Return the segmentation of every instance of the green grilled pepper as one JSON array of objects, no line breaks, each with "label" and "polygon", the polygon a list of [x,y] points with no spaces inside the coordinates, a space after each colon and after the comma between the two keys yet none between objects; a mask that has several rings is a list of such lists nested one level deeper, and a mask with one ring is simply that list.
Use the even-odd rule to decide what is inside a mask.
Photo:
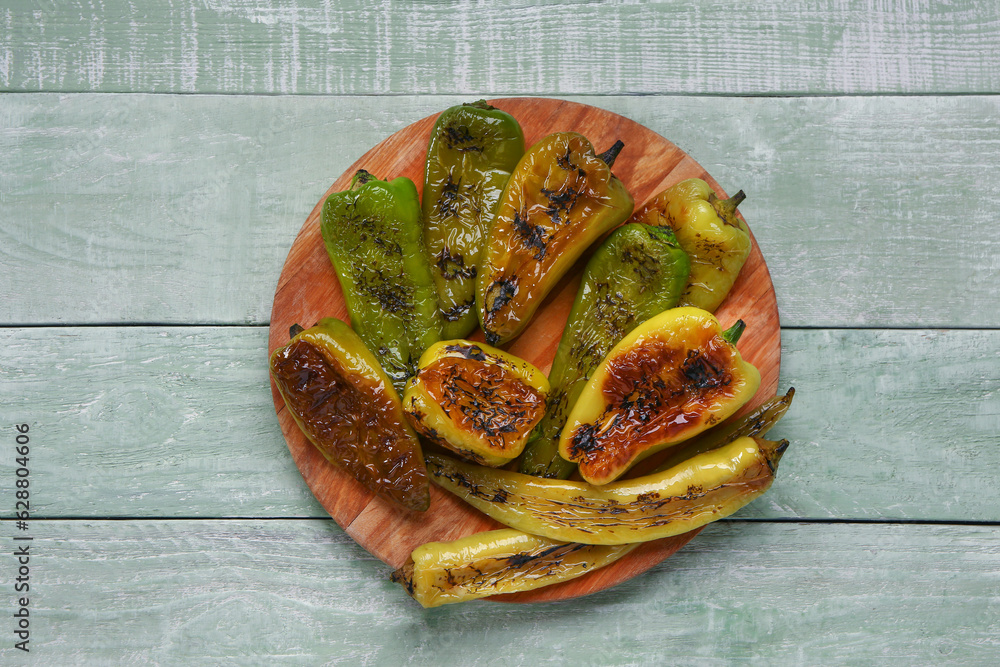
[{"label": "green grilled pepper", "polygon": [[480,321],[488,342],[493,345],[505,343],[521,332],[545,297],[579,257],[593,242],[628,218],[633,208],[633,198],[611,171],[611,165],[624,144],[617,142],[606,154],[596,155],[590,142],[578,133],[564,132],[547,136],[531,148],[518,163],[503,192],[480,262],[476,298]]},{"label": "green grilled pepper", "polygon": [[752,246],[747,226],[736,214],[737,206],[746,198],[742,190],[727,200],[719,199],[707,183],[700,179],[687,179],[656,195],[635,212],[629,221],[655,225],[668,225],[673,229],[681,245],[689,255],[691,263],[691,275],[678,305],[693,306],[712,312],[720,306],[734,284],[743,265],[749,256]]},{"label": "green grilled pepper", "polygon": [[479,256],[504,186],[525,149],[523,133],[517,121],[510,115],[481,101],[449,108],[442,113],[432,130],[427,154],[423,195],[424,237],[442,313],[444,339],[463,338],[479,324],[475,308],[475,287]]},{"label": "green grilled pepper", "polygon": [[377,179],[366,171],[358,170],[349,189],[329,196],[322,209],[321,230],[329,256],[338,275],[353,328],[378,359],[398,392],[402,392],[407,378],[415,373],[417,362],[424,349],[440,338],[441,326],[436,293],[423,243],[420,205],[415,185],[407,177],[386,181]]},{"label": "green grilled pepper", "polygon": [[577,466],[558,455],[559,437],[567,418],[587,380],[600,362],[617,343],[638,324],[676,305],[689,275],[689,260],[670,228],[627,223],[618,229],[601,245],[588,262],[549,374],[551,388],[545,416],[537,429],[538,437],[529,443],[522,456],[519,469],[522,473],[555,478],[567,478]]}]

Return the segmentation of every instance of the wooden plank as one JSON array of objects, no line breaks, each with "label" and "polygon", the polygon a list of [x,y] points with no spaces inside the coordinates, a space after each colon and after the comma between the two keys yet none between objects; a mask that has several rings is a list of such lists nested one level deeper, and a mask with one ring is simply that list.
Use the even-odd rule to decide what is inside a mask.
[{"label": "wooden plank", "polygon": [[[29,422],[35,449],[31,460],[32,510],[44,517],[325,517],[297,471],[278,428],[267,380],[265,327],[87,328],[0,329],[0,429]],[[792,442],[769,494],[741,511],[740,517],[960,521],[1000,521],[1000,496],[995,473],[1000,466],[1000,331],[822,331],[784,330],[780,390],[794,385],[798,394],[787,417],[771,434]],[[0,438],[0,479],[13,479],[12,436]],[[2,507],[0,516],[9,517],[13,507]]]},{"label": "wooden plank", "polygon": [[[32,510],[40,516],[326,516],[299,476],[279,430],[268,384],[265,328],[172,328],[164,329],[112,328],[0,330],[0,411],[5,429],[22,422],[30,424]],[[3,479],[14,479],[13,436],[4,440]]]},{"label": "wooden plank", "polygon": [[531,90],[552,94],[721,93],[731,94],[954,93],[1000,91],[1000,58],[995,47],[1000,18],[996,4],[973,0],[877,3],[860,0],[814,0],[791,7],[764,1],[622,3],[583,3],[566,0],[542,4],[461,2],[425,3],[341,1],[333,5],[281,0],[265,3],[180,1],[154,7],[116,0],[96,4],[82,0],[13,0],[0,14],[6,38],[0,53],[0,86],[11,91],[74,91],[374,94],[471,93],[511,94]]},{"label": "wooden plank", "polygon": [[[639,578],[592,596],[554,604],[518,605],[480,601],[425,611],[387,580],[389,569],[363,552],[329,521],[44,521],[31,525],[31,658],[39,664],[260,664],[413,664],[417,665],[652,664],[669,655],[671,664],[738,663],[793,664],[995,664],[1000,657],[1000,578],[998,527],[921,525],[827,525],[724,522],[711,526],[677,554]],[[0,659],[11,662],[21,654],[5,641]],[[2,566],[12,568],[8,554]]]},{"label": "wooden plank", "polygon": [[[117,323],[267,323],[280,269],[297,231],[326,188],[366,150],[401,127],[467,98],[445,97],[360,98],[24,94],[0,96],[0,259],[0,324]],[[1000,309],[976,307],[993,303],[1000,270],[1000,237],[995,232],[995,202],[1000,200],[1000,175],[994,161],[1000,141],[1000,96],[765,99],[702,97],[621,97],[579,98],[633,119],[662,134],[693,156],[728,190],[744,189],[750,197],[741,207],[769,264],[785,326],[1000,327]]]}]

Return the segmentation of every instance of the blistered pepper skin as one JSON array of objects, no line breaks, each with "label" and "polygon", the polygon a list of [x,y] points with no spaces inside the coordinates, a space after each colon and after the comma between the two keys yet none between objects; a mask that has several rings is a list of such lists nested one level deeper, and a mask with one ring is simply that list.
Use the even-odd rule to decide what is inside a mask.
[{"label": "blistered pepper skin", "polygon": [[417,374],[408,382],[403,398],[403,409],[414,428],[425,438],[470,460],[488,466],[501,466],[520,454],[533,430],[544,414],[549,384],[544,374],[530,363],[511,354],[484,344],[457,339],[435,343],[421,357]]},{"label": "blistered pepper skin", "polygon": [[[479,533],[448,543],[427,543],[415,549],[407,563],[392,574],[392,580],[404,586],[410,595],[424,606],[429,607],[475,599],[493,594],[529,590],[567,579],[619,560],[639,545],[635,543],[612,546],[583,545],[578,543],[565,543],[511,529],[503,529]],[[781,419],[791,405],[795,390],[790,388],[786,395],[769,400],[757,410],[736,422],[720,425],[683,444],[650,474],[656,474],[684,464],[692,457],[727,445],[742,437],[762,436]],[[776,466],[782,452],[773,451],[770,460],[771,466]],[[484,490],[477,488],[477,492],[481,497]],[[777,443],[783,452],[784,443]]]},{"label": "blistered pepper skin", "polygon": [[[742,359],[734,344],[726,339],[717,319],[706,311],[691,307],[680,307],[663,312],[638,326],[611,350],[587,382],[568,418],[559,443],[560,456],[577,464],[582,478],[595,485],[607,484],[621,475],[634,463],[666,447],[682,442],[723,421],[753,397],[760,383],[760,372]],[[736,327],[742,331],[742,321]]]},{"label": "blistered pepper skin", "polygon": [[539,478],[505,470],[485,468],[433,453],[427,455],[428,472],[432,481],[497,521],[523,532],[562,541],[605,545],[643,542],[684,533],[734,513],[767,490],[773,481],[778,462],[788,445],[787,441],[773,442],[755,438],[741,437],[717,449],[697,455],[665,471],[597,487],[585,482]]},{"label": "blistered pepper skin", "polygon": [[604,156],[597,156],[590,142],[579,133],[565,132],[547,136],[529,149],[518,163],[504,190],[481,258],[476,297],[480,323],[490,344],[504,344],[521,332],[545,297],[579,257],[593,242],[628,218],[634,205],[632,196],[612,173],[609,165],[621,144]]},{"label": "blistered pepper skin", "polygon": [[690,277],[678,305],[697,307],[714,313],[729,293],[750,253],[752,245],[748,228],[736,213],[736,208],[745,197],[742,191],[727,200],[719,199],[709,185],[701,179],[688,179],[677,184],[655,196],[635,211],[630,222],[670,226],[692,261]]},{"label": "blistered pepper skin", "polygon": [[415,184],[405,177],[383,182],[362,170],[356,174],[349,190],[330,195],[322,209],[321,230],[329,256],[337,273],[353,328],[378,359],[398,392],[402,392],[406,381],[415,371],[420,354],[431,344],[440,339],[441,325],[437,296],[423,244],[420,203]]},{"label": "blistered pepper skin", "polygon": [[655,227],[631,223],[619,228],[597,249],[587,264],[549,374],[551,391],[545,416],[537,429],[538,437],[529,443],[520,461],[521,473],[556,478],[567,478],[577,466],[558,455],[559,437],[567,418],[587,380],[607,353],[638,324],[676,305],[688,278],[690,265],[687,256],[669,227]]},{"label": "blistered pepper skin", "polygon": [[505,112],[481,101],[452,107],[441,113],[432,130],[426,160],[422,205],[424,220],[424,238],[438,295],[445,339],[463,338],[479,325],[475,305],[476,279],[480,254],[501,195],[511,173],[525,151],[523,132],[515,118]]},{"label": "blistered pepper skin", "polygon": [[419,441],[403,415],[399,397],[377,360],[354,331],[338,319],[324,319],[314,327],[297,333],[285,347],[275,350],[270,359],[270,372],[290,414],[309,441],[332,463],[348,471],[360,482],[378,495],[411,510],[422,511],[429,507],[429,485]]},{"label": "blistered pepper skin", "polygon": [[527,591],[573,579],[621,558],[639,545],[635,544],[603,546],[568,543],[527,534],[510,528],[478,533],[450,542],[425,543],[413,551],[407,563],[391,575],[391,580],[402,585],[413,598],[426,608],[472,600],[493,595]]}]

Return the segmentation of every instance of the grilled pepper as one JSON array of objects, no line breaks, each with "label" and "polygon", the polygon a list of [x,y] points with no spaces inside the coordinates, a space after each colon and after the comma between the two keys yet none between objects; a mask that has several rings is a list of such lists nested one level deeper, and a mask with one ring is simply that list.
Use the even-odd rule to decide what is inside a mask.
[{"label": "grilled pepper", "polygon": [[359,170],[353,179],[350,189],[330,195],[322,209],[321,230],[329,256],[338,275],[353,328],[378,359],[398,392],[402,392],[407,378],[413,374],[420,355],[426,347],[440,338],[441,325],[436,292],[423,246],[420,204],[415,186],[408,178],[380,181],[364,170]]},{"label": "grilled pepper", "polygon": [[530,363],[490,346],[461,340],[434,343],[421,357],[417,374],[408,382],[403,399],[403,409],[415,429],[426,438],[470,460],[489,466],[503,465],[520,454],[532,431],[544,413],[549,384],[543,373]]},{"label": "grilled pepper", "polygon": [[443,322],[443,339],[463,338],[479,324],[475,307],[475,281],[480,253],[501,194],[512,171],[525,151],[522,129],[512,116],[481,101],[449,108],[442,113],[432,130],[427,154],[423,194],[424,238],[438,295]]},{"label": "grilled pepper", "polygon": [[419,441],[404,418],[398,395],[377,361],[358,336],[348,325],[336,319],[324,319],[314,327],[296,334],[288,345],[275,351],[270,358],[270,372],[289,412],[309,441],[332,463],[348,471],[361,483],[380,496],[411,510],[423,511],[429,507],[429,486]]},{"label": "grilled pepper", "polygon": [[751,250],[751,242],[747,226],[736,214],[737,206],[746,198],[742,190],[729,199],[719,199],[706,182],[700,179],[690,179],[681,182],[662,192],[635,211],[630,221],[654,225],[668,225],[674,230],[681,245],[691,259],[691,275],[679,303],[683,306],[696,306],[712,313],[720,306],[733,285]]},{"label": "grilled pepper", "polygon": [[741,321],[724,335],[717,320],[707,311],[689,307],[667,310],[637,327],[612,349],[594,372],[571,411],[559,441],[559,453],[564,458],[577,463],[581,476],[590,483],[600,485],[613,481],[637,461],[666,447],[686,440],[729,417],[755,394],[760,382],[760,374],[752,365],[742,360],[734,344],[744,327]]},{"label": "grilled pepper", "polygon": [[436,542],[426,543],[416,548],[404,566],[392,573],[391,580],[404,586],[409,594],[426,608],[471,600],[493,595],[532,590],[556,583],[573,579],[621,558],[639,545],[635,544],[604,546],[567,543],[527,534],[513,529],[501,529],[476,534],[446,543]]},{"label": "grilled pepper", "polygon": [[576,466],[558,455],[559,437],[567,418],[587,380],[610,349],[638,324],[675,305],[688,278],[689,261],[670,228],[635,224],[627,224],[614,231],[588,262],[549,374],[551,389],[546,414],[538,428],[538,437],[529,443],[520,461],[520,472],[559,479],[568,477]]},{"label": "grilled pepper", "polygon": [[460,497],[493,519],[524,532],[563,541],[605,545],[641,542],[681,534],[730,515],[767,490],[773,481],[778,461],[789,443],[742,437],[717,449],[697,455],[666,471],[597,487],[585,482],[547,479],[468,464],[439,454],[427,454],[428,472],[435,483]]},{"label": "grilled pepper", "polygon": [[596,155],[590,142],[579,133],[565,132],[549,135],[537,143],[519,161],[504,190],[480,262],[476,296],[480,322],[490,345],[502,344],[516,336],[526,325],[547,294],[591,243],[626,219],[632,211],[634,202],[622,183],[611,172],[611,165],[623,145],[619,142],[602,156]]},{"label": "grilled pepper", "polygon": [[[529,590],[572,578],[587,571],[605,566],[625,556],[638,545],[634,543],[614,546],[601,546],[559,542],[510,529],[478,533],[449,543],[429,543],[415,549],[405,565],[391,575],[392,580],[403,585],[414,598],[426,607],[474,599],[493,594]],[[721,447],[745,436],[763,436],[787,411],[793,399],[794,388],[784,396],[771,399],[754,412],[735,422],[718,426],[685,443],[652,473],[659,473],[682,464],[692,456]],[[586,560],[585,564],[576,565],[577,558]],[[550,582],[548,574],[556,578]]]},{"label": "grilled pepper", "polygon": [[795,393],[794,388],[789,388],[785,396],[776,396],[764,402],[761,406],[737,420],[714,427],[670,450],[653,472],[658,472],[677,465],[698,454],[709,451],[730,443],[741,437],[763,437],[786,413],[790,407]]}]

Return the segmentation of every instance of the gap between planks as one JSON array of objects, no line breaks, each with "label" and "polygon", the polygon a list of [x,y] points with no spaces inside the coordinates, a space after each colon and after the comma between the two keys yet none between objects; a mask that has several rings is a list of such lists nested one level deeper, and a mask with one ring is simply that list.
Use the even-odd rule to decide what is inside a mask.
[{"label": "gap between planks", "polygon": [[[826,525],[895,525],[940,526],[1000,527],[1000,521],[948,520],[916,519],[863,519],[779,517],[771,518],[751,517],[745,518],[731,517],[712,522],[722,524],[735,523]],[[113,516],[95,516],[31,517],[29,521],[64,522],[96,522],[103,521],[114,522],[137,521],[153,522],[208,521],[243,522],[254,521],[332,521],[331,517],[319,516],[222,516],[218,517],[198,516],[179,516],[167,517],[145,516]],[[16,517],[0,517],[0,521],[13,521]]]}]

